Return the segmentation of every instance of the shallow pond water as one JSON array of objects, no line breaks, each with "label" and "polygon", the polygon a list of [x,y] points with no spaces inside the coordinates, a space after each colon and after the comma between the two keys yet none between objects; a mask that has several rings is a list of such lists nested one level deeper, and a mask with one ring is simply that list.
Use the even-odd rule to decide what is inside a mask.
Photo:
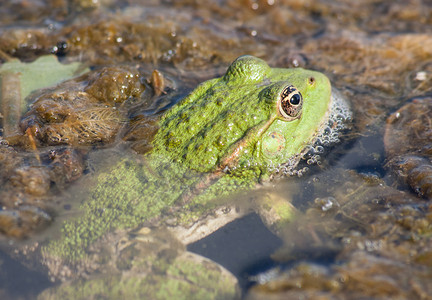
[{"label": "shallow pond water", "polygon": [[[120,295],[136,283],[129,281],[133,274],[150,274],[153,285],[146,293],[162,298],[175,298],[176,294],[161,295],[161,277],[165,284],[180,273],[189,275],[200,270],[175,269],[178,257],[186,261],[197,260],[214,274],[189,279],[210,297],[212,293],[249,299],[347,299],[360,298],[429,299],[432,294],[432,249],[431,160],[432,4],[427,0],[397,1],[254,0],[231,1],[48,0],[23,1],[18,0],[0,6],[0,61],[2,66],[16,59],[27,64],[53,53],[43,64],[66,79],[77,76],[58,87],[34,91],[25,99],[23,83],[18,81],[24,70],[7,77],[0,68],[2,133],[0,149],[0,227],[2,248],[0,254],[0,299],[24,299],[74,297],[74,291],[111,286],[121,277],[95,281],[94,274],[108,274],[114,269],[123,274]],[[85,262],[71,267],[44,255],[43,248],[57,237],[64,222],[82,215],[82,196],[90,188],[97,174],[125,157],[132,160],[151,149],[151,140],[157,129],[157,118],[203,81],[223,74],[237,56],[248,54],[265,59],[272,67],[303,67],[323,72],[351,105],[354,117],[338,143],[319,156],[319,164],[300,163],[309,170],[301,176],[278,178],[257,190],[219,200],[225,205],[239,206],[248,213],[203,239],[179,243],[156,221],[112,230],[89,249],[91,254]],[[273,197],[292,203],[296,215],[290,223],[272,233],[249,208],[250,199]],[[42,77],[42,66],[33,63],[32,78]],[[223,291],[223,283],[237,280],[240,286]],[[182,254],[186,248],[209,259]],[[237,278],[227,272],[217,274],[219,263]],[[144,247],[142,242],[150,240],[153,248]],[[150,259],[137,261],[137,256]],[[168,216],[173,212],[161,211]]]}]

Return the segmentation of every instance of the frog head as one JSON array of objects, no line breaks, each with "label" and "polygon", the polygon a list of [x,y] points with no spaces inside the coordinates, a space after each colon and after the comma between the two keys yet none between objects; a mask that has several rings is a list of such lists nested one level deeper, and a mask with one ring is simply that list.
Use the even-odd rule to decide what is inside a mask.
[{"label": "frog head", "polygon": [[331,86],[327,77],[321,73],[300,68],[286,69],[269,67],[267,63],[258,58],[250,56],[241,56],[232,63],[223,77],[210,80],[203,83],[162,118],[159,131],[154,140],[154,153],[170,156],[174,161],[186,164],[189,168],[204,172],[218,170],[229,170],[245,168],[257,168],[264,172],[273,169],[303,154],[308,145],[312,144],[316,136],[328,119],[331,101]]}]

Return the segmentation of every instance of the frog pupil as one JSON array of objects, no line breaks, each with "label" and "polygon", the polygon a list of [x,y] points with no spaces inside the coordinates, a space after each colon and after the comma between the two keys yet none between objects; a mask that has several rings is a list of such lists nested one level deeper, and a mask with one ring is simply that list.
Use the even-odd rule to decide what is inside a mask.
[{"label": "frog pupil", "polygon": [[290,102],[293,105],[298,105],[300,102],[300,98],[299,94],[295,94],[291,97]]}]

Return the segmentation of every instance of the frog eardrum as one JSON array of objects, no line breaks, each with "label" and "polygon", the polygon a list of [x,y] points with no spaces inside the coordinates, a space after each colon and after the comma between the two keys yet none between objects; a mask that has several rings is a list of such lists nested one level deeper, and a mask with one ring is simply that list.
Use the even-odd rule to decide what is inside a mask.
[{"label": "frog eardrum", "polygon": [[289,85],[283,89],[279,97],[278,104],[279,112],[282,117],[287,121],[291,121],[300,118],[302,109],[303,102],[303,98],[299,90],[292,85]]}]

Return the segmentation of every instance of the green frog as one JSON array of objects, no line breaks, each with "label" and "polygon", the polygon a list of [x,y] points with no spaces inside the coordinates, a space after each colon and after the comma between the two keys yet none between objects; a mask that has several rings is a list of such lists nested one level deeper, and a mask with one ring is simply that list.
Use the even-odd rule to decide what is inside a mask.
[{"label": "green frog", "polygon": [[[50,241],[42,250],[44,261],[54,278],[76,278],[84,274],[88,278],[96,269],[99,273],[122,274],[114,282],[125,280],[126,272],[150,276],[148,266],[163,265],[163,272],[176,265],[174,257],[182,257],[182,247],[155,246],[156,241],[164,240],[164,244],[181,245],[202,237],[204,233],[189,239],[180,234],[182,242],[178,243],[179,235],[167,242],[168,237],[179,232],[178,228],[188,229],[197,227],[203,219],[215,218],[220,215],[214,213],[222,206],[227,211],[222,200],[230,195],[254,188],[277,174],[295,174],[297,165],[307,152],[320,152],[323,145],[336,141],[338,133],[350,115],[348,106],[336,91],[332,90],[329,80],[324,74],[300,68],[287,69],[270,67],[264,60],[250,56],[241,56],[234,61],[223,76],[202,83],[189,95],[163,114],[159,122],[159,129],[151,143],[152,149],[142,157],[121,159],[112,166],[99,171],[81,206],[83,212],[79,217],[64,222],[60,238]],[[258,205],[258,212],[263,216],[272,215],[266,223],[275,228],[289,221],[294,213],[290,202],[279,200]],[[74,288],[82,292],[85,286],[90,295],[95,286],[112,285],[99,277],[98,285],[91,281],[74,281]],[[134,253],[127,263],[122,263],[123,269],[113,262],[113,255],[121,249],[128,249],[127,253]],[[170,252],[170,259],[160,260],[162,253]],[[221,224],[212,226],[207,232],[214,231]],[[163,236],[154,234],[167,229]],[[174,256],[168,249],[177,249]],[[148,280],[155,287],[155,279]],[[110,289],[100,288],[106,292]]]}]

